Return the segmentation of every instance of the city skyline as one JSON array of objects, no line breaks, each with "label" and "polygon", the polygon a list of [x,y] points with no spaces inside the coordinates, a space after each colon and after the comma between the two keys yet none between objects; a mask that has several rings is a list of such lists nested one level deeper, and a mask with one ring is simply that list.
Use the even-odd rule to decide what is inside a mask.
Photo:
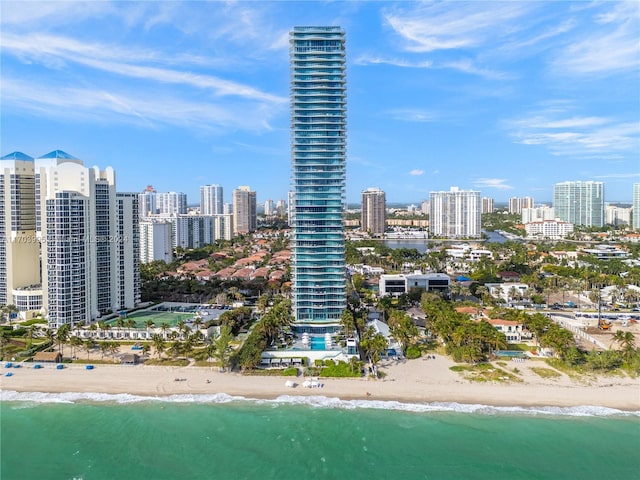
[{"label": "city skyline", "polygon": [[638,120],[640,113],[638,98],[640,16],[638,3],[526,2],[495,3],[339,2],[327,3],[271,2],[251,3],[90,2],[44,3],[1,2],[2,71],[2,155],[19,150],[35,157],[59,148],[91,165],[109,165],[117,171],[119,190],[140,192],[150,183],[160,191],[187,192],[190,205],[197,202],[201,185],[219,184],[229,191],[237,185],[251,185],[259,200],[286,198],[290,177],[288,33],[294,25],[340,25],[346,30],[349,133],[347,144],[347,202],[359,203],[361,191],[376,185],[386,192],[389,203],[416,203],[452,186],[476,191],[501,203],[514,196],[531,196],[540,202],[550,203],[554,184],[566,181],[604,181],[607,202],[632,201],[632,184],[640,181]]}]

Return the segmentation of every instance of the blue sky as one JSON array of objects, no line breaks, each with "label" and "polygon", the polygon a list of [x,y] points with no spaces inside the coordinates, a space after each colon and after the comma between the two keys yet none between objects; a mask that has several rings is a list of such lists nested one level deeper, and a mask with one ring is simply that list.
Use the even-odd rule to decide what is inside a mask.
[{"label": "blue sky", "polygon": [[221,183],[227,203],[237,185],[251,185],[259,200],[286,198],[290,176],[288,32],[296,25],[340,25],[347,33],[348,125],[347,201],[359,202],[361,190],[378,186],[387,192],[387,202],[420,202],[431,191],[447,190],[452,186],[479,191],[501,203],[512,196],[532,196],[539,202],[551,200],[553,183],[569,180],[605,181],[606,201],[631,200],[633,183],[640,182],[640,4],[636,2],[265,2],[1,2],[1,155],[18,150],[36,157],[60,148],[92,165],[115,167],[119,191],[140,191],[149,183],[159,191],[183,191],[196,204],[200,184]]}]

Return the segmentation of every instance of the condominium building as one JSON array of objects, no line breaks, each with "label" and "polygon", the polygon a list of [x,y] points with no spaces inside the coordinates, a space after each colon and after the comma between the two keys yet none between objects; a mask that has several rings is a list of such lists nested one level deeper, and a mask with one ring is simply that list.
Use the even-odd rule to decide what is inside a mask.
[{"label": "condominium building", "polygon": [[615,226],[630,226],[632,219],[632,207],[621,207],[613,205],[606,205],[605,208],[605,224]]},{"label": "condominium building", "polygon": [[210,215],[223,214],[223,188],[219,185],[213,184],[200,187],[200,215]]},{"label": "condominium building", "polygon": [[640,230],[640,183],[633,183],[632,218],[632,224],[634,229]]},{"label": "condominium building", "polygon": [[140,236],[140,263],[148,263],[161,260],[169,263],[173,261],[173,228],[174,223],[167,219],[157,220],[149,219],[139,222]]},{"label": "condominium building", "polygon": [[276,213],[275,208],[275,204],[273,200],[271,199],[267,199],[264,203],[264,213],[266,216],[270,216],[275,214]]},{"label": "condominium building", "polygon": [[345,31],[335,26],[295,27],[290,34],[290,57],[291,79],[290,89],[292,150],[292,183],[293,193],[290,199],[292,234],[292,307],[296,331],[312,333],[332,333],[340,330],[339,322],[346,305],[345,229],[343,216],[346,180],[346,88]]},{"label": "condominium building", "polygon": [[482,197],[482,202],[481,213],[484,214],[489,213],[493,213],[494,211],[494,199],[489,197]]},{"label": "condominium building", "polygon": [[531,197],[511,197],[509,200],[509,213],[516,214],[521,214],[523,208],[534,208],[534,199]]},{"label": "condominium building", "polygon": [[256,192],[251,190],[249,186],[240,186],[233,191],[233,227],[234,235],[249,233],[255,230],[257,226],[257,213]]},{"label": "condominium building", "polygon": [[51,326],[56,327],[81,321],[92,321],[107,313],[134,307],[140,302],[138,206],[138,194],[117,194],[115,188],[115,172],[110,167],[104,170],[85,167],[81,161],[59,150],[35,159],[35,196],[36,234],[41,241],[41,269],[44,311]]},{"label": "condominium building", "polygon": [[543,205],[538,207],[530,208],[523,208],[521,213],[522,223],[525,224],[532,222],[551,220],[555,220],[555,213],[553,208],[548,206]]},{"label": "condominium building", "polygon": [[361,230],[368,232],[372,235],[384,235],[386,228],[386,203],[385,192],[378,188],[368,188],[362,192],[361,223]]},{"label": "condominium building", "polygon": [[156,205],[158,214],[162,215],[166,215],[187,214],[187,196],[185,193],[177,192],[160,192],[155,194],[156,196]]},{"label": "condominium building", "polygon": [[0,158],[0,305],[16,305],[23,313],[37,311],[42,307],[42,294],[40,274],[39,242],[36,236],[34,159],[24,153],[15,152]]},{"label": "condominium building", "polygon": [[460,190],[456,187],[451,187],[450,191],[430,192],[430,228],[431,234],[437,237],[454,238],[478,238],[481,234],[481,205],[480,192]]},{"label": "condominium building", "polygon": [[144,191],[138,195],[138,206],[139,214],[140,218],[145,218],[151,215],[154,215],[158,213],[157,198],[157,193],[150,184],[148,185]]},{"label": "condominium building", "polygon": [[603,182],[586,181],[566,181],[554,185],[553,201],[553,205],[556,217],[563,221],[569,222],[575,225],[600,227],[604,226],[604,186]]},{"label": "condominium building", "polygon": [[173,248],[179,247],[185,249],[199,248],[213,243],[217,240],[231,240],[232,236],[233,223],[231,214],[223,214],[219,215],[180,215],[170,218],[173,225]]},{"label": "condominium building", "polygon": [[527,236],[532,238],[555,239],[560,239],[564,238],[573,231],[574,227],[572,223],[555,220],[540,220],[538,221],[532,221],[525,224],[525,229]]}]

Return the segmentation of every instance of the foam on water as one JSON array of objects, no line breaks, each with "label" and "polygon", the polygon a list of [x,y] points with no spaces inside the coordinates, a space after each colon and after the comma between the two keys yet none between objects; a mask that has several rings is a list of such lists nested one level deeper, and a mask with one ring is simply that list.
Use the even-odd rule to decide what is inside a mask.
[{"label": "foam on water", "polygon": [[35,405],[56,403],[69,404],[89,402],[107,402],[119,404],[128,404],[146,402],[221,404],[233,402],[250,402],[260,404],[270,404],[276,407],[283,405],[300,405],[315,408],[395,410],[418,413],[443,412],[466,413],[489,415],[508,414],[533,416],[537,415],[554,416],[583,416],[587,417],[602,416],[640,416],[640,411],[625,411],[606,407],[585,405],[570,407],[540,406],[532,407],[510,406],[494,406],[479,404],[463,404],[454,402],[406,403],[395,401],[367,400],[343,400],[339,398],[320,396],[298,396],[286,395],[267,400],[228,395],[223,393],[213,394],[191,394],[160,396],[144,396],[127,394],[86,393],[68,392],[64,393],[20,392],[0,389],[0,402],[18,402],[13,408],[28,408]]}]

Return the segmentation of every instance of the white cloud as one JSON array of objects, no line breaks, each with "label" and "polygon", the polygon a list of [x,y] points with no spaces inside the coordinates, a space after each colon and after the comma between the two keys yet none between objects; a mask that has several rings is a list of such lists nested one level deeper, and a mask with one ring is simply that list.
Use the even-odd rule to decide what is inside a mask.
[{"label": "white cloud", "polygon": [[531,6],[520,2],[496,3],[487,4],[483,2],[444,2],[440,3],[414,4],[408,9],[396,9],[385,14],[384,19],[393,30],[406,41],[406,50],[416,52],[430,52],[434,51],[476,47],[497,36],[510,33],[512,29],[507,27],[510,22],[523,16],[531,10]]},{"label": "white cloud", "polygon": [[[42,34],[23,36],[4,34],[1,39],[4,53],[13,53],[21,58],[50,65],[53,61],[61,66],[67,63],[76,63],[98,70],[129,77],[143,79],[154,82],[180,84],[210,90],[217,95],[239,96],[274,103],[285,103],[288,99],[260,91],[250,86],[208,75],[198,74],[187,71],[141,65],[145,62],[154,63],[159,62],[166,57],[166,53],[147,50],[125,49],[111,45],[87,43],[68,38]],[[184,57],[172,61],[199,61],[199,57]]]},{"label": "white cloud", "polygon": [[370,54],[365,54],[355,59],[354,63],[357,65],[388,65],[406,68],[431,68],[434,62],[428,61],[414,61],[414,62],[404,59],[369,55]]},{"label": "white cloud", "polygon": [[587,32],[559,52],[552,64],[552,69],[561,74],[572,74],[585,75],[589,74],[606,75],[627,71],[637,72],[640,65],[640,12],[640,4],[636,2],[613,2],[605,5],[613,5],[612,9],[600,14],[595,17],[595,23],[588,28]]},{"label": "white cloud", "polygon": [[481,178],[474,181],[473,186],[480,188],[491,188],[499,190],[509,190],[515,187],[505,184],[506,179],[492,178]]},{"label": "white cloud", "polygon": [[424,170],[418,169],[414,169],[409,172],[409,175],[416,176],[420,176],[424,174],[425,172]]},{"label": "white cloud", "polygon": [[[262,131],[271,129],[269,122],[278,109],[244,101],[227,101],[222,105],[213,101],[194,100],[187,98],[181,98],[173,92],[169,94],[162,91],[149,90],[142,93],[138,90],[132,92],[101,89],[38,84],[5,76],[2,83],[3,109],[15,108],[45,117],[64,118],[74,121],[91,121],[97,123],[123,122],[156,129],[164,124],[208,131],[227,131],[231,130]],[[252,116],[245,115],[248,108],[252,110]]]},{"label": "white cloud", "polygon": [[639,178],[640,178],[640,173],[635,172],[637,173],[627,173],[615,174],[599,175],[595,175],[594,178],[604,179],[608,178],[615,179]]},{"label": "white cloud", "polygon": [[386,115],[395,120],[413,122],[432,122],[436,120],[436,116],[431,112],[425,110],[417,109],[393,109],[385,112]]},{"label": "white cloud", "polygon": [[590,116],[586,117],[574,116],[561,117],[562,111],[543,111],[524,118],[505,123],[507,128],[518,143],[529,145],[544,145],[555,155],[567,155],[580,157],[598,155],[602,158],[620,153],[637,149],[640,142],[640,122],[621,121],[610,118]]}]

